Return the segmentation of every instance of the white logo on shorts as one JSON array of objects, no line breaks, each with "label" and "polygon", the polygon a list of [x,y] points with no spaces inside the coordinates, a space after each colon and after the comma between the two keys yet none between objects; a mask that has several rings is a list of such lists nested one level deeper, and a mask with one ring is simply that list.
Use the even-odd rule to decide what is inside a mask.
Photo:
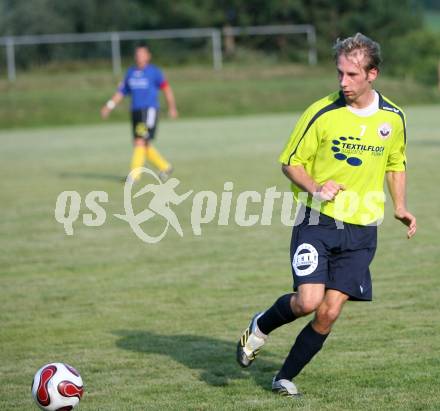
[{"label": "white logo on shorts", "polygon": [[313,245],[306,243],[302,243],[297,249],[294,255],[292,263],[292,267],[293,267],[297,276],[305,276],[310,274],[314,272],[318,265],[318,253],[316,249]]}]

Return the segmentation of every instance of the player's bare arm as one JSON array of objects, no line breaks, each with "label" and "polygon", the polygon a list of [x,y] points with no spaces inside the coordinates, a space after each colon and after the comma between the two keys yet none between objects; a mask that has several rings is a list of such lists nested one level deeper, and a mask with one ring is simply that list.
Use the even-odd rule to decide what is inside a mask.
[{"label": "player's bare arm", "polygon": [[331,180],[325,182],[324,184],[320,185],[308,174],[302,165],[295,165],[295,166],[283,164],[282,169],[283,173],[296,185],[303,190],[313,195],[318,192],[319,198],[323,201],[332,201],[340,191],[344,189],[343,185],[337,183]]},{"label": "player's bare arm", "polygon": [[416,222],[415,216],[410,213],[407,209],[406,202],[406,172],[387,172],[386,176],[388,188],[393,201],[394,209],[394,214],[395,218],[402,222],[402,223],[408,227],[407,234],[408,239],[412,237],[416,232],[417,227]]},{"label": "player's bare arm", "polygon": [[112,110],[123,100],[124,96],[122,93],[118,91],[112,96],[110,100],[108,100],[106,104],[101,108],[101,116],[104,120],[105,119],[109,116]]},{"label": "player's bare arm", "polygon": [[168,114],[170,118],[174,119],[178,117],[178,112],[176,106],[174,94],[172,89],[170,85],[167,85],[163,90],[164,94],[167,104],[168,110]]}]

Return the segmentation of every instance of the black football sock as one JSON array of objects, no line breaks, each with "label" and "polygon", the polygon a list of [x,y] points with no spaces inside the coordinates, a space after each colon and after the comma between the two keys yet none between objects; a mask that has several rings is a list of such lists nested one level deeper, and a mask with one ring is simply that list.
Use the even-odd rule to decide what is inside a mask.
[{"label": "black football sock", "polygon": [[290,305],[290,301],[293,294],[291,293],[282,296],[278,298],[276,302],[257,320],[257,325],[261,332],[267,335],[272,331],[277,328],[283,325],[294,321],[296,317],[293,312]]},{"label": "black football sock", "polygon": [[292,380],[296,376],[297,376],[304,367],[320,350],[329,334],[324,335],[317,332],[313,329],[311,323],[308,323],[306,327],[300,332],[283,365],[276,378],[277,380],[282,379]]}]

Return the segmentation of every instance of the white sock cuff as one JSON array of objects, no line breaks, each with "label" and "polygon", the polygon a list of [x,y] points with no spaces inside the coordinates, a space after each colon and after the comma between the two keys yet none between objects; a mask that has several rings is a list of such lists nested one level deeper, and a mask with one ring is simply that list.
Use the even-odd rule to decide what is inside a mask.
[{"label": "white sock cuff", "polygon": [[259,318],[265,313],[261,313],[257,318],[255,321],[255,326],[253,332],[256,336],[263,339],[267,339],[268,335],[265,334],[259,329],[258,324],[258,318]]}]

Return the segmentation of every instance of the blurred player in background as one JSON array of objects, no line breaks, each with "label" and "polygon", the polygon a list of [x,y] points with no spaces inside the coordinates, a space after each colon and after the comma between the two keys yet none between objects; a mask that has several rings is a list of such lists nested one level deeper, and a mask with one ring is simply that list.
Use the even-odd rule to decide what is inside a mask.
[{"label": "blurred player in background", "polygon": [[[145,159],[158,169],[160,179],[164,181],[168,178],[173,169],[171,165],[151,144],[155,136],[159,112],[159,91],[163,90],[167,104],[169,117],[173,119],[177,118],[178,114],[172,89],[159,68],[150,63],[152,55],[147,46],[139,45],[135,50],[135,66],[130,67],[127,71],[124,79],[120,84],[117,91],[101,109],[101,115],[105,120],[111,112],[127,95],[131,95],[131,117],[134,142],[133,154],[131,164],[131,171],[144,165]],[[135,180],[139,179],[141,174],[137,173],[131,176]]]}]

